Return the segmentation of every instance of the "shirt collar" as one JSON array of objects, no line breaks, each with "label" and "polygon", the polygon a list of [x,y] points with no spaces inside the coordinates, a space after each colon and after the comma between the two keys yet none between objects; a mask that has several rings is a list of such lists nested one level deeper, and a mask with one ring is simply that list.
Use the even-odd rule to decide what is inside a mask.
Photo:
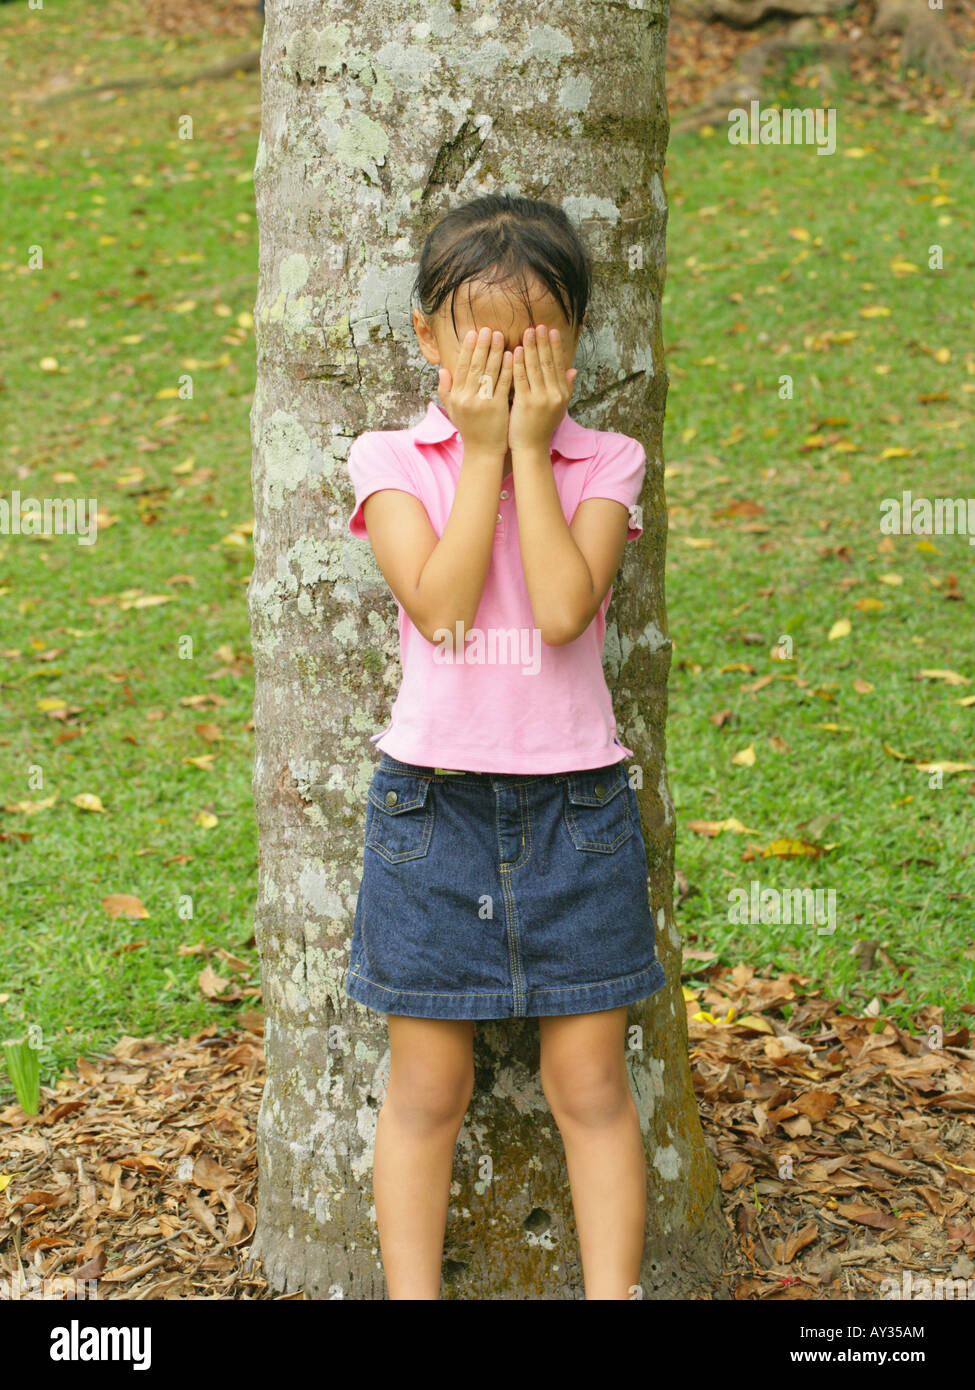
[{"label": "shirt collar", "polygon": [[[550,447],[564,458],[571,460],[591,459],[596,453],[596,431],[581,426],[565,414],[553,434]],[[425,417],[413,428],[414,439],[421,444],[432,444],[441,443],[457,435],[458,431],[444,411],[435,401],[430,401]]]}]

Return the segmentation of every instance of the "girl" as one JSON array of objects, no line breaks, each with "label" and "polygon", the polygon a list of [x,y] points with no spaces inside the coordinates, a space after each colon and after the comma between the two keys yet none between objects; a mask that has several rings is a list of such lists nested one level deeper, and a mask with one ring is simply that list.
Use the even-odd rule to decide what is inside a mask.
[{"label": "girl", "polygon": [[357,504],[348,527],[368,540],[398,606],[402,682],[387,729],[374,737],[382,754],[368,790],[363,864],[346,985],[350,997],[388,1015],[391,1056],[387,1093],[377,1121],[373,1190],[389,1298],[437,1300],[454,1145],[473,1093],[473,1020],[538,1016],[541,1085],[563,1138],[588,1299],[626,1299],[639,1278],[647,1204],[643,1141],[624,1061],[625,1004],[654,994],[664,983],[647,896],[647,865],[635,794],[621,764],[633,752],[619,741],[601,661],[606,613],[625,542],[642,530],[629,513],[639,495],[647,463],[640,443],[620,433],[582,428],[566,414],[576,375],[573,362],[589,296],[592,269],[586,248],[560,208],[528,197],[491,195],[457,207],[436,223],[421,249],[413,324],[425,360],[439,366],[438,403],[408,429],[366,432],[354,441],[348,462]]}]

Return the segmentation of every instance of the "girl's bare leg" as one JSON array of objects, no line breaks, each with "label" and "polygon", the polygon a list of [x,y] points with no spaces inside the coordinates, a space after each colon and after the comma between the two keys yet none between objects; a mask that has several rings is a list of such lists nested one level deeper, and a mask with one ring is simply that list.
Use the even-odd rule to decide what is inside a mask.
[{"label": "girl's bare leg", "polygon": [[473,1021],[428,1019],[388,1015],[391,1061],[386,1098],[378,1116],[374,1155],[373,1188],[383,1265],[390,1300],[439,1300],[443,1247],[453,1156],[458,1134],[473,1093]]},{"label": "girl's bare leg", "polygon": [[631,1298],[630,1289],[639,1282],[645,1232],[647,1176],[643,1140],[624,1062],[625,1007],[593,1013],[539,1018],[541,1055],[540,1073],[541,1085],[563,1139],[579,1240],[586,1300],[617,1300]]}]

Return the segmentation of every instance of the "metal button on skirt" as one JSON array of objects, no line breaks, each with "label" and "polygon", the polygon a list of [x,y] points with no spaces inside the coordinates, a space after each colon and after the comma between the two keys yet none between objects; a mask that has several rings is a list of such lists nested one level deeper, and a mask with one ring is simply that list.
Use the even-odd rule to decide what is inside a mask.
[{"label": "metal button on skirt", "polygon": [[384,753],[368,788],[362,878],[358,895],[346,988],[349,997],[382,1013],[443,1019],[479,1019],[585,1013],[613,1008],[655,994],[666,981],[655,952],[654,926],[647,895],[647,863],[635,793],[620,762],[593,769],[550,774],[454,773],[403,763]]}]

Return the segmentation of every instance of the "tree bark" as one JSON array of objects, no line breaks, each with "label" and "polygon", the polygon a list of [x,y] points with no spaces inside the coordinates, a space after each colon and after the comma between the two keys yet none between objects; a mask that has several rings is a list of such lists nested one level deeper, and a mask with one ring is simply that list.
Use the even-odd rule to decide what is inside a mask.
[{"label": "tree bark", "polygon": [[[353,499],[344,459],[361,431],[416,422],[436,392],[435,375],[419,355],[410,321],[409,288],[426,228],[446,208],[490,191],[516,191],[558,202],[583,227],[595,257],[595,360],[581,355],[571,413],[580,423],[639,437],[648,456],[641,539],[628,546],[609,616],[604,662],[622,737],[644,773],[640,801],[659,954],[669,982],[653,999],[631,1006],[628,1067],[646,1139],[649,1179],[647,1241],[639,1297],[679,1297],[720,1284],[725,1236],[714,1161],[704,1142],[690,1074],[672,891],[675,818],[665,771],[666,685],[671,653],[664,603],[666,525],[661,438],[667,383],[661,330],[666,204],[661,178],[668,128],[664,83],[667,0],[630,4],[565,1],[544,22],[530,0],[512,0],[491,16],[460,0],[419,8],[402,0],[375,0],[324,10],[319,0],[269,5],[262,54],[263,119],[255,171],[260,243],[257,307],[258,375],[252,410],[255,563],[248,591],[256,680],[254,794],[260,841],[256,924],[266,1015],[267,1077],[258,1126],[259,1210],[250,1260],[260,1260],[272,1287],[316,1298],[382,1299],[385,1293],[371,1188],[372,1147],[389,1061],[385,1018],[348,1000],[343,985],[361,865],[365,792],[377,758],[368,736],[385,726],[400,677],[394,604],[367,544],[347,532]],[[563,1148],[538,1081],[538,1023],[529,1019],[482,1022],[475,1029],[476,1092],[458,1141],[445,1246],[444,1298],[576,1300],[584,1295]]]}]

